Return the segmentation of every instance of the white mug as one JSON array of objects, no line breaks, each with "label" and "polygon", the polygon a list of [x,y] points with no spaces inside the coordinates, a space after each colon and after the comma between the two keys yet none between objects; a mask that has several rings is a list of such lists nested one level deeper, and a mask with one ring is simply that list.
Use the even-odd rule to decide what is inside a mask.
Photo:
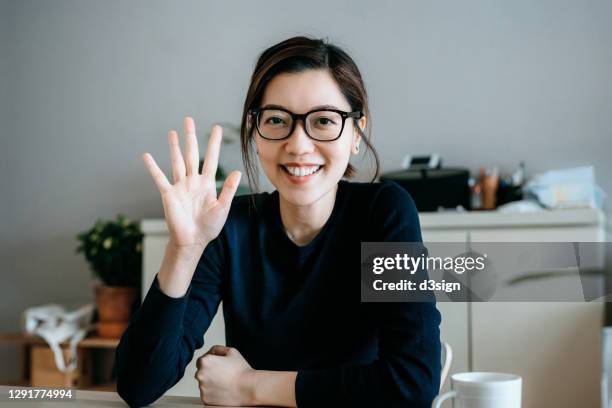
[{"label": "white mug", "polygon": [[521,408],[521,395],[522,379],[519,375],[490,372],[466,372],[464,373],[458,373],[451,376],[451,386],[452,390],[435,398],[432,404],[432,408],[440,408],[443,401],[454,397],[453,408]]}]

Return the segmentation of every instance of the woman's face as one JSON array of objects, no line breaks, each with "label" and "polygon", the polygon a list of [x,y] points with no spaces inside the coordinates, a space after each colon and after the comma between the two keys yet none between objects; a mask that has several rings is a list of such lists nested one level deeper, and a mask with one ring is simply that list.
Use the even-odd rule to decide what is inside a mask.
[{"label": "woman's face", "polygon": [[[263,139],[255,128],[254,133],[259,160],[268,178],[287,202],[299,206],[306,206],[316,202],[328,193],[333,191],[345,172],[351,153],[355,153],[355,146],[361,141],[352,118],[347,118],[341,135],[337,140],[324,142],[311,139],[305,132],[303,121],[298,120],[292,134],[288,138],[281,140],[271,140]],[[348,102],[327,70],[308,70],[300,73],[285,73],[277,75],[268,84],[263,95],[261,107],[276,105],[297,114],[302,114],[325,105],[337,109],[349,112],[351,108]],[[366,121],[365,117],[359,120],[359,125],[363,130]],[[317,169],[313,174],[305,175],[311,172]]]}]

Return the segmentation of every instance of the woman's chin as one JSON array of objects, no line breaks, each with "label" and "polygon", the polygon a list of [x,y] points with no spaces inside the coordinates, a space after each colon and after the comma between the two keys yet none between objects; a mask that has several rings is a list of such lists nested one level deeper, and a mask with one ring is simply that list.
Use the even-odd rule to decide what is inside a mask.
[{"label": "woman's chin", "polygon": [[295,206],[307,206],[313,204],[319,198],[315,191],[312,191],[312,189],[308,189],[310,191],[303,191],[307,189],[301,188],[303,189],[296,189],[294,186],[287,188],[282,188],[278,189],[279,193],[283,200]]},{"label": "woman's chin", "polygon": [[321,184],[304,186],[286,185],[282,185],[277,188],[281,197],[287,202],[295,206],[308,206],[314,204],[325,196],[332,190],[333,185],[329,188],[325,188],[325,186],[322,182]]}]

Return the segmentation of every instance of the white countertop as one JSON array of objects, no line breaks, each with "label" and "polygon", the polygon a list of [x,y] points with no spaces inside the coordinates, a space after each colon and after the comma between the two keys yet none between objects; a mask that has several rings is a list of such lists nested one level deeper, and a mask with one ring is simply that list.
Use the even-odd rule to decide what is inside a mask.
[{"label": "white countertop", "polygon": [[420,213],[421,227],[425,229],[474,228],[491,228],[524,226],[528,227],[545,226],[552,226],[556,227],[578,225],[603,225],[605,217],[602,211],[590,208],[544,210],[524,213],[512,213],[493,211],[449,212],[426,212]]},{"label": "white countertop", "polygon": [[[535,212],[523,213],[505,213],[497,211],[446,212],[423,212],[419,214],[422,229],[441,229],[490,228],[526,226],[555,226],[588,225],[603,225],[605,217],[602,211],[589,208],[574,209],[543,210]],[[145,235],[167,235],[167,228],[164,218],[160,219],[142,219],[140,226]]]}]

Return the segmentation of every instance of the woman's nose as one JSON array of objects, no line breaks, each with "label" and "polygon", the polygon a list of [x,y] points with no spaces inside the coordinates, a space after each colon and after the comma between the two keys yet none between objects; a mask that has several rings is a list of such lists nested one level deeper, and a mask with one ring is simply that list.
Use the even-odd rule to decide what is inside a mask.
[{"label": "woman's nose", "polygon": [[298,155],[312,152],[314,149],[314,141],[309,137],[305,131],[303,121],[298,121],[295,126],[294,130],[287,140],[285,147],[286,151],[291,154]]}]

